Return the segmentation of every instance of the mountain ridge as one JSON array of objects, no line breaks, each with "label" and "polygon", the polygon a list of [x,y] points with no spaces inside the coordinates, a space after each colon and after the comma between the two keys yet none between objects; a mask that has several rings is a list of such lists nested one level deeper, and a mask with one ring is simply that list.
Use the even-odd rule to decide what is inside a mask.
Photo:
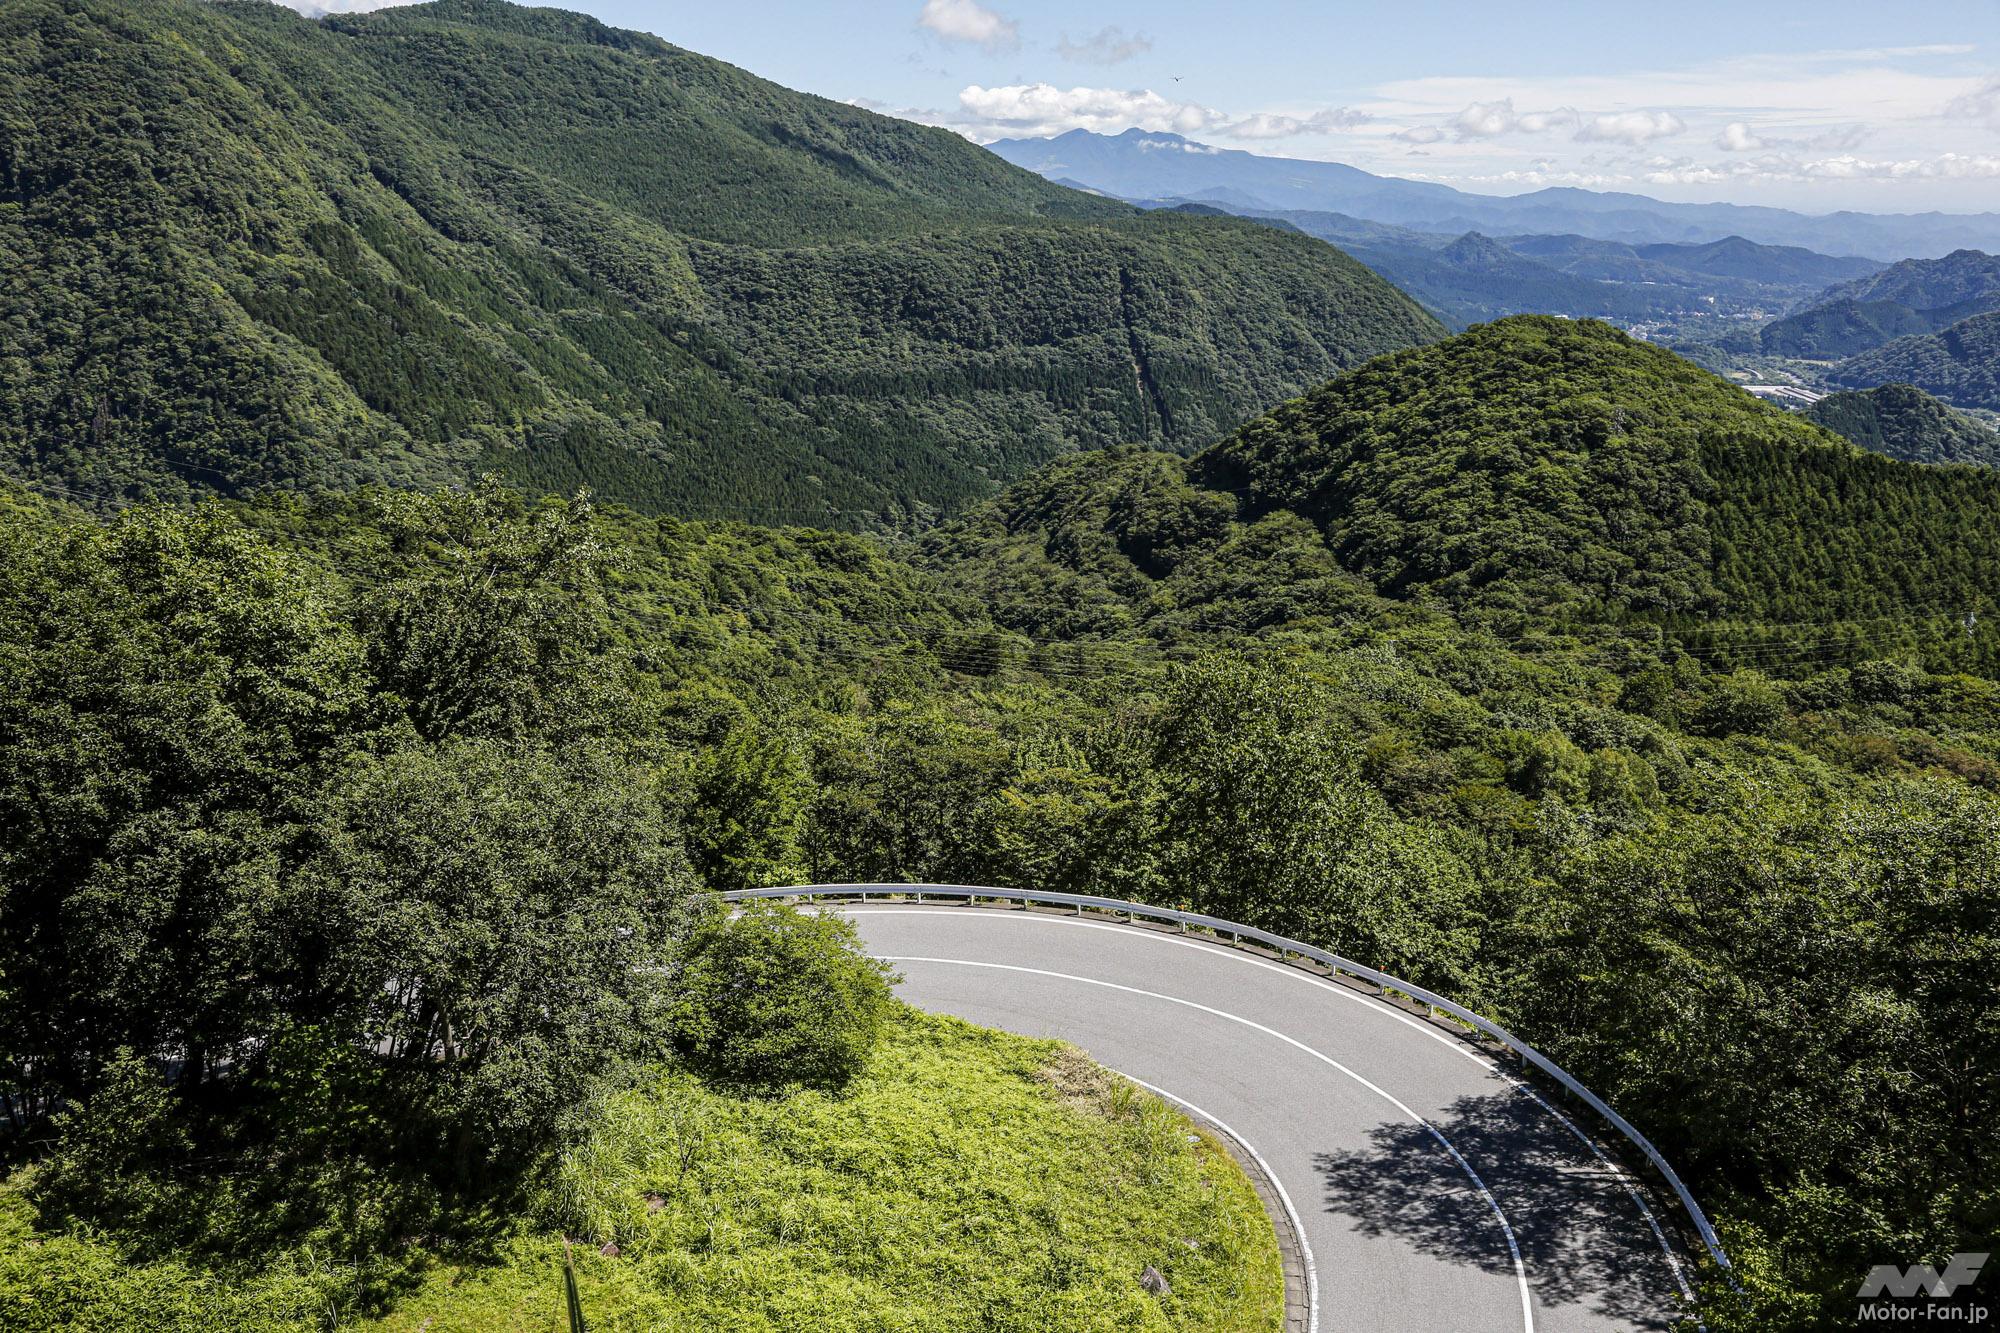
[{"label": "mountain ridge", "polygon": [[967,571],[1011,629],[1070,635],[1158,621],[1168,639],[1189,619],[1254,627],[1282,619],[1367,620],[1374,598],[1510,625],[1534,617],[1782,643],[1784,625],[1951,609],[1988,614],[2000,531],[1984,517],[2000,507],[2000,471],[1920,467],[1865,450],[1803,417],[1771,407],[1681,358],[1601,323],[1522,315],[1473,328],[1443,342],[1382,358],[1254,419],[1227,440],[1188,461],[1130,451],[1082,455],[1036,475],[926,541],[935,567]]},{"label": "mountain ridge", "polygon": [[1568,232],[1639,243],[1719,240],[1736,233],[1753,241],[1893,261],[1916,255],[1938,255],[1984,241],[2000,249],[2000,213],[1880,215],[1843,211],[1817,217],[1763,206],[1672,203],[1635,194],[1550,187],[1515,196],[1475,195],[1436,183],[1378,176],[1346,164],[1261,156],[1238,149],[1218,149],[1174,134],[1133,130],[1111,137],[1077,129],[1049,139],[1000,139],[986,146],[1006,160],[1046,175],[1061,174],[1123,198],[1196,197],[1205,189],[1234,188],[1260,200],[1265,208],[1343,212],[1375,221],[1460,233],[1471,230],[1549,234]]},{"label": "mountain ridge", "polygon": [[791,91],[660,40],[559,11],[457,0],[309,20],[264,0],[23,0],[0,11],[0,110],[15,129],[0,172],[0,255],[37,282],[15,290],[20,317],[0,325],[0,359],[21,369],[0,392],[0,464],[25,477],[110,499],[386,482],[433,487],[492,470],[531,490],[592,489],[647,509],[810,516],[842,525],[920,523],[1067,449],[1133,439],[1193,450],[1221,436],[1244,416],[1366,358],[1443,332],[1415,304],[1329,246],[1232,219],[1158,216],[1046,183],[949,134]]}]

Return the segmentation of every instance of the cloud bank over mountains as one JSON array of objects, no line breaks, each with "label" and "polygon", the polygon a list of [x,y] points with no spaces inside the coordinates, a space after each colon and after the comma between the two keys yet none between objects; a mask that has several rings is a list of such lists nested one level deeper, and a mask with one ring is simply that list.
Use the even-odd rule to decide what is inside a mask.
[{"label": "cloud bank over mountains", "polygon": [[[1214,19],[1154,4],[1134,27],[1134,11],[1079,5],[1052,8],[1035,0],[896,0],[889,16],[854,21],[903,38],[907,68],[921,68],[928,83],[906,79],[893,102],[866,86],[829,89],[870,109],[955,130],[975,141],[1056,135],[1073,129],[1166,131],[1271,155],[1348,162],[1372,171],[1484,190],[1514,191],[1552,185],[1661,189],[1678,198],[1729,198],[1807,208],[2000,208],[2000,198],[1982,203],[1976,183],[2000,178],[2000,29],[1992,50],[1971,41],[1721,54],[1687,63],[1509,75],[1505,49],[1495,48],[1496,73],[1381,77],[1373,71],[1326,85],[1281,77],[1282,60],[1248,80],[1215,45]],[[649,25],[643,0],[544,0],[592,11],[609,22],[658,27],[668,40],[692,39],[664,16]],[[310,15],[359,12],[420,0],[277,0]],[[1776,31],[1742,40],[1779,42]],[[1243,21],[1259,19],[1252,0]]]},{"label": "cloud bank over mountains", "polygon": [[[1287,156],[1347,161],[1369,169],[1474,188],[1524,189],[1564,183],[1591,187],[1739,188],[1746,197],[1764,186],[1809,206],[1815,186],[1870,182],[1910,184],[2000,179],[2000,73],[1969,71],[1981,54],[1971,43],[1735,55],[1677,68],[1568,76],[1422,77],[1338,90],[1318,105],[1218,106],[1153,81],[1122,87],[1029,80],[964,84],[952,106],[878,109],[957,130],[975,140],[1051,136],[1075,129],[1114,134],[1132,128],[1200,137]],[[1082,42],[1063,34],[1049,50],[1064,61],[1103,66],[1122,65],[1154,50],[1155,40],[1108,26]],[[927,0],[924,21],[947,3],[980,13],[962,25],[965,42],[1002,27],[1022,55],[1038,51],[1029,28],[971,0]]]}]

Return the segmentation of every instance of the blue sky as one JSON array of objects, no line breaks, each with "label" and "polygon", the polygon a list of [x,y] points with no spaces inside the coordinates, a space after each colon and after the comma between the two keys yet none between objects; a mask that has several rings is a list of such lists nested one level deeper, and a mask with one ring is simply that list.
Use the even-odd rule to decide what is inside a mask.
[{"label": "blue sky", "polygon": [[[1820,0],[1780,5],[1702,0],[1615,6],[1559,0],[1501,6],[1469,0],[1190,3],[1186,0],[866,0],[848,5],[781,0],[720,5],[631,0],[569,0],[612,24],[646,30],[790,86],[959,130],[976,140],[1141,126],[1262,153],[1343,161],[1385,174],[1437,180],[1485,193],[1512,193],[1554,184],[1835,211],[2000,210],[2000,0]],[[329,8],[374,8],[382,0],[319,0]]]}]

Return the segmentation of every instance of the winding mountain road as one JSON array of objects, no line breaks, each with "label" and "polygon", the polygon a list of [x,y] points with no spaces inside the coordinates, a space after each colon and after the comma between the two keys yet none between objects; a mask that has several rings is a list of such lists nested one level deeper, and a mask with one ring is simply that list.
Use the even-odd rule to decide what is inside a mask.
[{"label": "winding mountain road", "polygon": [[855,921],[869,950],[899,970],[901,996],[920,1008],[1027,1035],[1064,1038],[1102,1063],[1181,1101],[1255,1151],[1296,1217],[1315,1291],[1311,1328],[1462,1333],[1669,1328],[1680,1308],[1680,1277],[1651,1212],[1577,1125],[1473,1046],[1435,1026],[1357,990],[1229,947],[1169,931],[1040,912],[943,906],[862,904],[835,908]]}]

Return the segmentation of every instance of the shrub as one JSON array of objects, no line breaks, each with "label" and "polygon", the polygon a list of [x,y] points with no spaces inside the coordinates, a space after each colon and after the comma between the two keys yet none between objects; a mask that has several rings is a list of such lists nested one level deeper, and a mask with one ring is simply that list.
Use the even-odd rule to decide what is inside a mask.
[{"label": "shrub", "polygon": [[782,904],[752,901],[735,917],[719,913],[692,934],[683,949],[670,1021],[674,1042],[685,1056],[710,1075],[732,1081],[773,1087],[794,1084],[838,1089],[863,1070],[895,1006],[888,966],[863,954],[854,925],[839,917],[806,913]]},{"label": "shrub", "polygon": [[1719,679],[1702,703],[1696,719],[1696,730],[1717,738],[1734,735],[1769,736],[1777,732],[1786,716],[1784,700],[1772,683],[1758,671],[1745,669]]}]

